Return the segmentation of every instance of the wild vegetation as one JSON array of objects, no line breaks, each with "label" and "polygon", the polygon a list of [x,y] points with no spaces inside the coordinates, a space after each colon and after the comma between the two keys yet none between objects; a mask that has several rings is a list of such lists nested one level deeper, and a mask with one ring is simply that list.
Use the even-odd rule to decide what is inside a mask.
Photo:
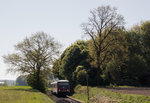
[{"label": "wild vegetation", "polygon": [[[141,95],[131,94],[125,94],[121,93],[108,90],[104,89],[105,88],[90,87],[90,96],[89,103],[149,103],[150,99],[150,97],[148,96]],[[82,101],[83,103],[87,103],[88,101],[87,96],[87,92],[86,88],[87,90],[86,86],[83,86],[79,85],[75,88],[75,92],[72,97]]]},{"label": "wild vegetation", "polygon": [[49,97],[42,93],[37,90],[32,89],[31,87],[25,86],[1,86],[0,89],[0,103],[54,103]]},{"label": "wild vegetation", "polygon": [[88,22],[82,25],[83,30],[90,38],[87,40],[81,40],[77,41],[66,49],[62,54],[55,62],[53,65],[52,71],[55,77],[57,77],[60,79],[67,79],[71,82],[71,87],[75,87],[77,84],[86,85],[87,79],[88,76],[88,81],[90,86],[97,86],[116,85],[120,85],[143,86],[149,86],[150,78],[150,63],[149,59],[150,55],[150,21],[146,21],[134,26],[130,29],[126,30],[123,24],[124,20],[122,16],[116,12],[116,8],[112,8],[109,6],[102,6],[90,11],[91,15]]},{"label": "wild vegetation", "polygon": [[[89,12],[91,15],[86,23],[83,23],[81,27],[88,38],[87,40],[79,40],[67,47],[64,51],[59,57],[60,50],[61,45],[57,42],[50,36],[42,32],[37,33],[28,38],[26,38],[15,46],[17,53],[9,54],[4,56],[4,61],[10,65],[9,71],[18,72],[27,75],[27,82],[30,86],[43,92],[47,89],[49,77],[49,73],[52,72],[54,76],[60,79],[65,79],[69,80],[71,89],[72,91],[79,84],[83,85],[98,86],[119,85],[142,86],[150,86],[150,37],[150,21],[146,21],[127,30],[124,26],[124,17],[117,13],[117,9],[109,6],[101,6]],[[93,92],[91,100],[93,102],[97,98],[102,97],[102,99],[109,99],[113,101],[125,103],[123,101],[136,103],[147,102],[150,97],[131,95],[127,95],[119,93],[109,92],[111,91],[100,90],[96,87],[89,90]],[[81,89],[75,89],[74,97],[81,96],[82,94],[82,99],[84,102],[85,92],[85,87],[81,87]]]}]

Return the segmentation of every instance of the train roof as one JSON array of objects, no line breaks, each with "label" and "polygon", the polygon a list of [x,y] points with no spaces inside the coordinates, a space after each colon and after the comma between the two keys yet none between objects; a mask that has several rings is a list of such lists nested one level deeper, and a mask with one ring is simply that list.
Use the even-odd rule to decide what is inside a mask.
[{"label": "train roof", "polygon": [[57,81],[50,83],[53,84],[60,82],[70,82],[67,80],[57,80]]}]

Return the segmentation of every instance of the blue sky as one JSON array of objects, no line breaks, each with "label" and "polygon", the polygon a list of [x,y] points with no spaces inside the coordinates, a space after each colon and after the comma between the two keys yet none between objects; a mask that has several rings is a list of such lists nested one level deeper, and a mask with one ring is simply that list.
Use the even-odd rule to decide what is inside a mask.
[{"label": "blue sky", "polygon": [[18,76],[13,74],[7,74],[6,76],[6,70],[8,66],[5,64],[3,62],[2,56],[11,53],[15,52],[14,47],[14,45],[21,41],[27,36],[29,37],[32,34],[36,32],[43,31],[48,34],[49,34],[62,44],[64,45],[63,50],[72,43],[79,39],[82,39],[83,34],[80,25],[82,22],[86,22],[88,17],[89,17],[89,11],[102,5],[109,5],[113,7],[115,7],[114,6],[118,8],[118,13],[124,16],[126,24],[124,25],[128,28],[132,27],[135,24],[140,23],[140,21],[150,20],[150,15],[149,11],[150,9],[150,5],[149,7],[150,1],[148,0],[0,0],[0,79],[14,79]]}]

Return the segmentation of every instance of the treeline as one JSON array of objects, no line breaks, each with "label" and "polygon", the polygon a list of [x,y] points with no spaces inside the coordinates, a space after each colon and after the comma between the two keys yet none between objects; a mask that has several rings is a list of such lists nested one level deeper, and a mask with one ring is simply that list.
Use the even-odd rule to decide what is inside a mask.
[{"label": "treeline", "polygon": [[150,83],[150,25],[150,21],[143,22],[139,25],[136,25],[131,28],[132,29],[126,30],[123,25],[121,25],[124,21],[120,15],[116,13],[116,9],[112,8],[108,6],[103,6],[98,8],[91,11],[92,16],[89,19],[88,23],[82,26],[84,31],[91,39],[85,40],[78,40],[73,44],[69,46],[55,62],[53,65],[52,72],[54,76],[60,79],[68,79],[70,82],[72,87],[76,86],[77,84],[86,85],[86,77],[88,75],[89,85],[93,86],[108,85],[112,84],[115,85],[120,85],[143,86],[150,86],[149,81]]},{"label": "treeline", "polygon": [[51,76],[50,77],[50,72],[52,72],[54,76],[60,79],[68,79],[71,84],[71,88],[73,88],[78,84],[86,85],[86,81],[88,78],[89,85],[93,86],[108,85],[112,84],[115,85],[125,85],[146,86],[150,86],[150,67],[149,69],[150,61],[150,21],[147,21],[133,27],[129,30],[126,30],[124,26],[124,17],[116,12],[117,9],[109,6],[102,6],[97,8],[90,12],[91,14],[87,22],[81,25],[84,33],[90,39],[84,40],[80,40],[69,46],[59,57],[60,53],[60,48],[63,46],[52,37],[43,32],[38,32],[26,38],[22,41],[16,44],[15,47],[16,52],[9,54],[3,56],[4,62],[9,65],[8,72],[17,72],[21,74],[26,74],[25,78],[21,76],[17,78],[18,85],[22,85],[21,81],[25,82],[34,89],[36,89],[44,93],[47,91]]},{"label": "treeline", "polygon": [[27,75],[21,75],[17,77],[16,80],[16,85],[19,86],[27,86]]}]

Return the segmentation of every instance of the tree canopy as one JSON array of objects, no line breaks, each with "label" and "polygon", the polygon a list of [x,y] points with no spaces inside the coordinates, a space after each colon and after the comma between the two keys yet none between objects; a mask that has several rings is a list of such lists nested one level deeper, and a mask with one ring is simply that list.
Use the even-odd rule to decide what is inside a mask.
[{"label": "tree canopy", "polygon": [[40,88],[40,84],[42,83],[41,78],[46,76],[45,75],[49,70],[51,66],[59,54],[59,50],[61,46],[59,43],[54,40],[54,38],[49,35],[43,32],[37,32],[30,37],[26,37],[22,42],[19,42],[16,46],[15,44],[15,48],[17,51],[18,52],[14,53],[3,56],[4,58],[5,63],[9,64],[9,67],[11,68],[7,69],[11,72],[17,72],[24,73],[28,75],[29,75],[30,79],[32,78],[35,85],[31,85],[36,89],[40,89],[43,93],[45,89]]},{"label": "tree canopy", "polygon": [[69,80],[72,91],[77,84],[86,85],[86,80],[88,80],[88,84],[92,86],[107,85],[113,84],[114,85],[123,85],[146,86],[150,86],[149,81],[150,83],[150,21],[146,21],[141,23],[140,25],[136,25],[129,29],[124,28],[124,20],[123,16],[117,13],[117,9],[109,6],[101,6],[97,8],[90,11],[90,15],[88,21],[82,24],[82,29],[85,35],[88,36],[88,40],[79,40],[72,44],[64,50],[64,51],[59,57],[61,45],[57,42],[49,35],[43,32],[39,32],[34,34],[30,37],[26,37],[23,41],[15,45],[16,53],[9,54],[4,56],[4,60],[10,67],[7,71],[13,72],[17,72],[27,75],[27,83],[34,88],[44,92],[46,88],[47,84],[48,77],[53,78],[49,73],[49,71],[56,77],[60,79],[65,79]]},{"label": "tree canopy", "polygon": [[149,30],[150,32],[150,22],[148,21],[143,22],[139,25],[136,25],[131,28],[126,30],[123,25],[124,24],[124,20],[122,16],[115,11],[118,9],[107,6],[101,6],[89,12],[92,13],[87,23],[82,23],[82,28],[84,32],[90,39],[83,42],[84,41],[79,41],[69,46],[55,62],[53,66],[53,73],[56,77],[68,79],[70,80],[71,84],[75,85],[79,83],[79,84],[86,85],[85,76],[88,75],[89,85],[93,86],[98,85],[107,85],[111,84],[116,85],[124,85],[145,86],[149,86],[150,76],[150,44],[149,39],[150,35]]},{"label": "tree canopy", "polygon": [[118,47],[116,42],[117,38],[116,38],[119,31],[123,29],[124,20],[123,16],[122,16],[115,11],[118,9],[107,6],[101,6],[91,11],[91,16],[89,18],[87,23],[83,23],[82,25],[83,33],[89,36],[92,42],[91,43],[91,48],[94,50],[91,50],[93,55],[95,56],[92,56],[96,63],[95,63],[97,70],[97,85],[101,84],[100,83],[100,76],[102,72],[102,68],[101,68],[106,59],[111,55],[113,51],[117,49],[117,47]]}]

